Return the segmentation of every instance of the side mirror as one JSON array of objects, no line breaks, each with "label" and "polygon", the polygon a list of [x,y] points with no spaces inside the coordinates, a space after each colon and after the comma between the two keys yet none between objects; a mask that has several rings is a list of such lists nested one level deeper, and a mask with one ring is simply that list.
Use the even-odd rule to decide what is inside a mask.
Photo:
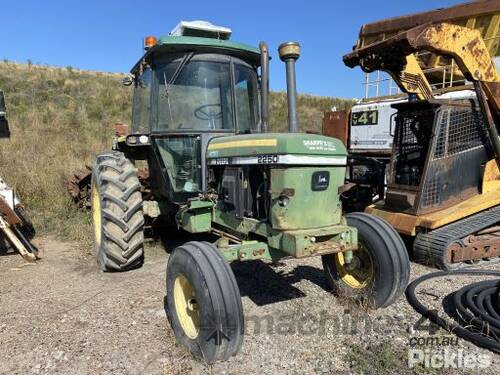
[{"label": "side mirror", "polygon": [[5,103],[4,96],[3,92],[0,91],[0,138],[9,138],[10,136],[10,132],[8,122],[6,116],[6,108]]},{"label": "side mirror", "polygon": [[122,80],[122,84],[125,86],[131,86],[134,82],[134,77],[132,75],[128,74]]}]

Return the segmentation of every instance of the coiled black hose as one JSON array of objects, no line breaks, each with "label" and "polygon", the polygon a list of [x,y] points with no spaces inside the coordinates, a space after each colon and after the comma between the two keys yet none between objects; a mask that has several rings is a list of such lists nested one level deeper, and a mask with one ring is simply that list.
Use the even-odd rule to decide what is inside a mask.
[{"label": "coiled black hose", "polygon": [[454,334],[477,345],[490,350],[496,353],[500,353],[500,279],[477,282],[466,286],[457,291],[453,295],[454,318],[458,323],[452,321],[439,316],[436,310],[431,310],[422,304],[416,296],[416,289],[421,283],[434,278],[457,275],[488,276],[500,277],[500,271],[489,270],[467,269],[469,270],[443,271],[425,275],[418,278],[408,285],[406,292],[406,297],[410,305],[420,314],[444,329]]}]

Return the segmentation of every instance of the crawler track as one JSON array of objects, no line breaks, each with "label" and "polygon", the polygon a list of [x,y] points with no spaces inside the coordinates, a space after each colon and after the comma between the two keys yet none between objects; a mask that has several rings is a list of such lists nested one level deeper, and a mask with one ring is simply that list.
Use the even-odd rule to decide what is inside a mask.
[{"label": "crawler track", "polygon": [[[444,270],[450,270],[464,267],[470,264],[465,262],[453,263],[450,260],[450,250],[458,247],[463,248],[466,246],[465,239],[469,236],[500,223],[500,206],[498,206],[432,231],[427,233],[421,233],[417,235],[413,247],[414,256],[416,261],[420,263],[437,267]],[[490,258],[482,257],[473,261],[474,265],[477,266],[485,263],[490,264],[500,262],[500,257],[497,255]],[[500,235],[496,244],[497,250],[500,246]]]}]

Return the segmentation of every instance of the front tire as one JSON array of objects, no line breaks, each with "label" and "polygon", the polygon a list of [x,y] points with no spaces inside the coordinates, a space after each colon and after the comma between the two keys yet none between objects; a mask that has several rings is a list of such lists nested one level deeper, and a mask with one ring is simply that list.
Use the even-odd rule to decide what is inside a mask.
[{"label": "front tire", "polygon": [[142,208],[142,197],[136,167],[120,152],[115,151],[98,155],[92,176],[91,189],[92,213],[94,232],[95,251],[98,264],[103,271],[125,271],[139,267],[143,264],[144,254],[144,236],[143,232],[144,220]]},{"label": "front tire", "polygon": [[370,307],[375,308],[387,307],[396,301],[403,293],[409,279],[410,265],[408,254],[404,242],[392,226],[381,218],[363,213],[352,213],[346,215],[348,225],[357,228],[359,249],[353,252],[353,261],[348,264],[345,261],[343,253],[329,254],[322,257],[324,271],[331,287],[335,294],[359,301],[367,302]]},{"label": "front tire", "polygon": [[166,284],[167,291],[166,298],[167,316],[178,342],[196,357],[203,360],[209,364],[219,360],[226,360],[237,353],[240,349],[243,341],[244,325],[243,309],[239,290],[233,273],[229,265],[215,246],[206,242],[190,242],[174,249],[168,260]]}]

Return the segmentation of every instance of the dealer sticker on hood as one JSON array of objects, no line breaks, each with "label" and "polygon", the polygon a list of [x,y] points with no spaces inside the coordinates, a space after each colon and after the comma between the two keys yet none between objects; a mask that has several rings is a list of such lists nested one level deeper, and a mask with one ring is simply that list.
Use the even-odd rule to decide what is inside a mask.
[{"label": "dealer sticker on hood", "polygon": [[303,140],[303,144],[308,150],[315,151],[336,151],[336,147],[334,142],[326,140]]}]

